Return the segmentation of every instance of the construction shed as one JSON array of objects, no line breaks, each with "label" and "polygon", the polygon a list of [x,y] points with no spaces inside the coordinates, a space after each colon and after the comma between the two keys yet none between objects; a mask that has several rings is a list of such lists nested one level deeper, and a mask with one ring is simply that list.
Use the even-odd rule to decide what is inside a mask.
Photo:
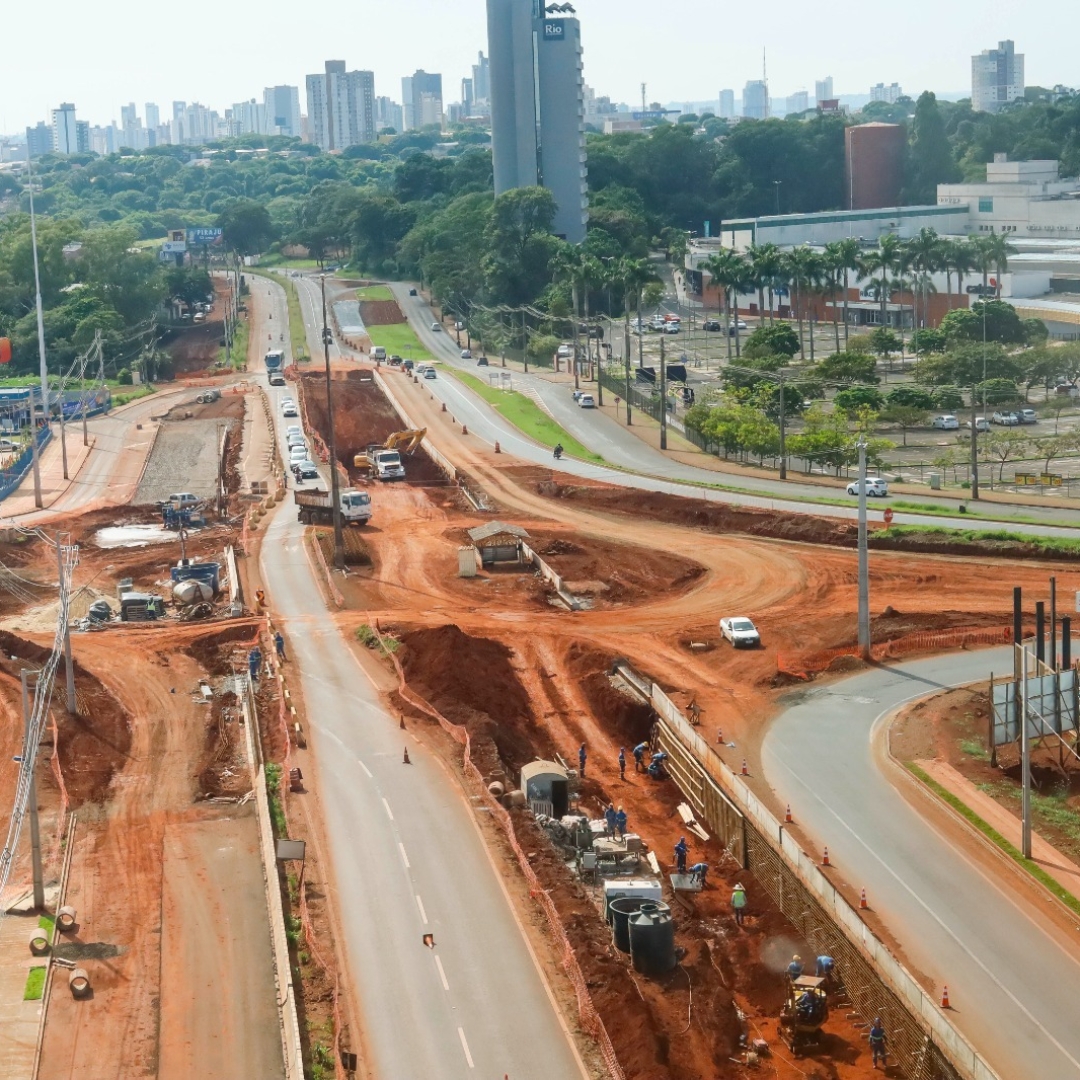
[{"label": "construction shed", "polygon": [[560,819],[568,812],[569,805],[568,772],[563,766],[555,762],[538,759],[523,766],[521,772],[521,789],[525,794],[528,803],[535,813],[544,813]]},{"label": "construction shed", "polygon": [[521,562],[521,541],[527,539],[529,534],[524,528],[498,521],[493,521],[482,526],[469,530],[469,537],[479,556],[482,566],[488,566],[502,562]]}]

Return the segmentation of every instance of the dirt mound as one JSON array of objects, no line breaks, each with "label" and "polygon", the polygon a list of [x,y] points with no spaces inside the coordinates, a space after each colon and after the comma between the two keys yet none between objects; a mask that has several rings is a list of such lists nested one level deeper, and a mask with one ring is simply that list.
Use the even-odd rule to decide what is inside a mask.
[{"label": "dirt mound", "polygon": [[222,630],[194,638],[186,644],[184,651],[199,663],[210,676],[221,677],[246,670],[247,654],[257,638],[259,627],[255,622],[235,622]]},{"label": "dirt mound", "polygon": [[[355,456],[363,453],[368,445],[384,443],[392,433],[402,430],[404,425],[385,394],[374,381],[361,381],[362,371],[350,370],[343,379],[336,373],[333,381],[335,413],[334,417],[338,459],[355,483],[361,474],[353,465]],[[328,440],[329,430],[325,379],[323,375],[305,374],[303,380],[305,406],[309,423],[316,428],[324,441]],[[404,458],[407,483],[444,484],[447,478],[421,447],[412,455]]]},{"label": "dirt mound", "polygon": [[395,300],[384,301],[359,301],[360,316],[366,326],[392,325],[404,323],[406,320]]},{"label": "dirt mound", "polygon": [[572,644],[567,653],[567,668],[576,680],[593,714],[603,725],[604,729],[618,734],[630,747],[647,739],[654,717],[651,707],[612,684],[609,674],[613,658],[583,643]]},{"label": "dirt mound", "polygon": [[[62,685],[65,677],[63,663],[57,671],[58,688],[54,695],[51,713],[57,725],[58,751],[61,770],[72,810],[87,803],[104,801],[114,774],[123,768],[132,743],[131,717],[126,710],[95,676],[75,660],[77,714],[72,716],[65,710]],[[1,671],[18,681],[21,670],[29,666],[40,669],[51,654],[47,648],[0,630]]]},{"label": "dirt mound", "polygon": [[527,694],[514,670],[512,650],[494,640],[467,635],[454,624],[436,628],[415,630],[402,636],[401,662],[408,685],[451,721],[469,729],[476,766],[487,776],[500,768],[500,763],[514,772],[538,755],[547,757],[552,751],[550,740],[537,724]]}]

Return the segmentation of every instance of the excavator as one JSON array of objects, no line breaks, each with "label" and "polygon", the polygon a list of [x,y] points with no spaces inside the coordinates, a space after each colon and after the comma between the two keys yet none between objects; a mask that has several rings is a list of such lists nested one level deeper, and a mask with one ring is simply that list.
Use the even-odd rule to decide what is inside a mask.
[{"label": "excavator", "polygon": [[417,430],[405,430],[391,434],[382,446],[385,450],[397,450],[406,455],[412,455],[420,445],[426,434],[426,428]]}]

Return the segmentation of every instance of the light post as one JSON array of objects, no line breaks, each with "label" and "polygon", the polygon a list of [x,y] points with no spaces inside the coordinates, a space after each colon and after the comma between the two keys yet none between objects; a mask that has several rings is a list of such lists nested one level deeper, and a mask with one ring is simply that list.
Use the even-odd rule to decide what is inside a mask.
[{"label": "light post", "polygon": [[332,335],[327,322],[327,311],[325,285],[325,273],[320,276],[321,288],[323,324],[322,331],[322,339],[324,346],[325,379],[327,396],[328,440],[330,459],[332,510],[334,537],[334,567],[344,573],[345,568],[344,549],[340,502],[340,488],[337,465],[333,394],[331,385],[330,346]]},{"label": "light post", "polygon": [[871,658],[871,645],[869,601],[868,548],[866,472],[867,442],[861,436],[858,444],[859,458],[858,542],[858,646],[861,659],[868,662]]},{"label": "light post", "polygon": [[776,213],[778,217],[780,214],[780,186],[782,182],[781,180],[774,180]]}]

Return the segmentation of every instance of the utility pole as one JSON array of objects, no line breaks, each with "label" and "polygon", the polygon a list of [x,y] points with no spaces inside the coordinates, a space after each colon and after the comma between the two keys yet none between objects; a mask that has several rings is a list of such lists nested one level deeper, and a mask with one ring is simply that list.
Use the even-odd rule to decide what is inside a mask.
[{"label": "utility pole", "polygon": [[863,437],[858,443],[859,459],[858,543],[858,646],[861,659],[868,662],[871,658],[871,644],[869,602],[868,545],[867,520],[866,461],[867,445]]},{"label": "utility pole", "polygon": [[[630,397],[631,391],[631,345],[628,319],[624,329],[625,390],[626,423],[629,427],[632,422],[632,409]],[[639,329],[640,331],[640,311],[638,312]]]},{"label": "utility pole", "polygon": [[523,331],[522,346],[524,373],[528,374],[528,341],[527,314],[523,306],[522,311],[522,325]]},{"label": "utility pole", "polygon": [[1022,777],[1022,836],[1021,853],[1025,859],[1031,859],[1031,774],[1030,745],[1028,726],[1028,698],[1027,691],[1028,653],[1026,647],[1021,646],[1021,653],[1021,755]]},{"label": "utility pole", "polygon": [[321,286],[323,323],[322,334],[324,353],[330,462],[333,528],[334,532],[334,567],[344,573],[345,568],[344,547],[340,503],[340,486],[339,482],[334,421],[334,407],[331,380],[330,357],[330,344],[332,340],[332,333],[328,325],[325,286],[325,274],[320,276]]},{"label": "utility pole", "polygon": [[579,337],[580,329],[578,311],[578,283],[575,278],[572,282],[573,333],[573,368],[575,389],[580,389],[579,374]]},{"label": "utility pole", "polygon": [[660,437],[660,450],[667,450],[666,396],[666,379],[665,338],[661,336],[660,349]]},{"label": "utility pole", "polygon": [[779,479],[787,480],[786,445],[785,387],[783,371],[778,373],[779,381],[779,432],[780,454]]},{"label": "utility pole", "polygon": [[[69,714],[74,716],[77,712],[77,702],[76,698],[70,626],[65,620],[65,636],[64,641],[66,684],[66,707]],[[65,581],[64,574],[63,552],[70,544],[70,534],[58,533],[56,539],[58,565],[60,598],[61,605],[65,605],[65,595],[68,591],[71,581]]]},{"label": "utility pole", "polygon": [[978,454],[977,444],[978,438],[976,390],[973,384],[971,394],[971,457],[970,461],[971,477],[971,497],[974,501],[979,499]]},{"label": "utility pole", "polygon": [[[48,424],[48,377],[43,319],[43,311],[36,232],[36,218],[34,204],[34,185],[32,173],[32,157],[28,154],[27,164],[33,262],[35,283],[35,298],[39,353],[39,359],[43,420]],[[36,425],[32,388],[29,400],[35,506],[39,509],[43,507],[40,472],[38,434]]]},{"label": "utility pole", "polygon": [[[28,801],[30,824],[34,907],[39,910],[44,910],[45,904],[42,857],[35,772],[36,763],[35,756],[22,762],[27,767],[29,776]],[[31,732],[32,711],[30,706],[29,679],[32,674],[35,678],[35,684],[40,673],[23,670],[21,674],[23,711],[24,717],[24,754],[29,750],[31,742],[30,736]]]}]

